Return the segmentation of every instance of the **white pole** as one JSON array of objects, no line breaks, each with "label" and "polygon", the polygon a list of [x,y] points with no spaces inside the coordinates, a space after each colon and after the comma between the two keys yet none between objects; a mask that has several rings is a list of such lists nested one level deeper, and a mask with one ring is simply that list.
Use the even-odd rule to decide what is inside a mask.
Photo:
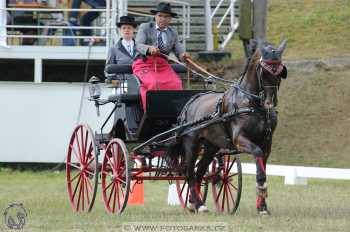
[{"label": "white pole", "polygon": [[206,19],[205,23],[206,31],[206,50],[209,51],[213,51],[213,41],[212,26],[211,11],[211,7],[210,0],[205,0],[205,13]]},{"label": "white pole", "polygon": [[187,16],[186,13],[185,5],[183,5],[182,8],[183,21],[182,26],[182,43],[185,50],[186,50],[186,26],[187,20],[188,20],[186,16]]},{"label": "white pole", "polygon": [[111,22],[110,12],[111,14],[110,7],[110,0],[107,0],[106,3],[106,51],[108,54],[108,51],[111,45],[110,46],[111,38],[111,27],[110,20]]},{"label": "white pole", "polygon": [[37,83],[41,83],[42,81],[42,59],[40,58],[35,58],[34,61],[34,82]]}]

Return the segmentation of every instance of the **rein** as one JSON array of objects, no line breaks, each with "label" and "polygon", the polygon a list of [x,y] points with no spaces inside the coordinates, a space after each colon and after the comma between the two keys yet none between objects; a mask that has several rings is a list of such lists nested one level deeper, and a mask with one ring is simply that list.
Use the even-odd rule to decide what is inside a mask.
[{"label": "rein", "polygon": [[[204,79],[204,81],[210,82],[213,79],[227,84],[225,85],[232,84],[238,84],[234,81],[226,80],[226,79],[216,76],[213,74],[209,72],[203,67],[196,63],[191,59],[187,59],[185,60],[189,63],[188,64],[185,64],[165,54],[161,53],[160,54],[161,56],[167,59],[185,67],[189,70],[194,74],[199,76]],[[195,69],[199,70],[199,71],[208,75],[209,76],[204,76],[204,75],[196,71]],[[193,68],[188,65],[189,64],[194,67],[195,68]]]},{"label": "rein", "polygon": [[[264,86],[262,82],[262,73],[264,69],[276,77],[282,72],[283,66],[280,60],[276,61],[272,60],[264,60],[261,58],[258,65],[257,64],[256,70],[259,86],[258,94],[254,94],[247,91],[241,88],[239,84],[242,80],[245,73],[243,73],[239,80],[239,82],[227,80],[223,78],[216,76],[208,71],[203,67],[191,59],[186,59],[187,64],[181,62],[163,53],[159,55],[173,62],[185,67],[194,74],[200,76],[203,80],[208,82],[213,79],[222,82],[226,85],[229,85],[234,88],[246,95],[250,97],[254,98],[260,101],[260,106],[265,97],[264,94],[264,88],[275,88],[279,89],[279,85],[273,86]],[[273,66],[278,65],[276,70]],[[201,72],[209,76],[204,76]],[[199,72],[198,72],[194,69],[197,69]]]}]

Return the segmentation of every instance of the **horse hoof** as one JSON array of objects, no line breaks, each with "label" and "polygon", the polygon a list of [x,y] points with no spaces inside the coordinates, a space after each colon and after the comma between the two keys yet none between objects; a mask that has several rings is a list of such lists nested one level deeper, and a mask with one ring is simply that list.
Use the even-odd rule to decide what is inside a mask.
[{"label": "horse hoof", "polygon": [[208,208],[204,205],[201,205],[198,209],[198,213],[205,213],[209,212]]},{"label": "horse hoof", "polygon": [[189,207],[187,207],[188,211],[192,213],[195,213],[196,211],[195,205],[193,204],[189,204]]}]

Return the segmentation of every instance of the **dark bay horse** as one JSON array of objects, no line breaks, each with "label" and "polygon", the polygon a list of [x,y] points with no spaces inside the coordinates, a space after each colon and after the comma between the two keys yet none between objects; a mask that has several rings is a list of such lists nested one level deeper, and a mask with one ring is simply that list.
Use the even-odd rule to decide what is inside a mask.
[{"label": "dark bay horse", "polygon": [[[266,163],[271,151],[272,137],[277,124],[277,115],[275,108],[278,102],[277,93],[281,82],[281,78],[287,78],[287,69],[282,63],[282,54],[286,47],[286,41],[283,41],[277,49],[270,45],[261,42],[247,64],[247,70],[238,83],[223,93],[209,93],[201,95],[189,101],[179,117],[180,124],[197,120],[212,114],[216,114],[219,107],[222,114],[243,108],[252,108],[255,112],[236,115],[229,122],[213,124],[205,128],[185,133],[179,138],[175,145],[171,146],[169,154],[169,158],[176,159],[181,153],[184,157],[186,166],[185,174],[190,190],[190,200],[193,208],[199,212],[208,210],[198,195],[195,186],[201,183],[203,177],[210,164],[220,149],[227,149],[234,150],[240,153],[246,153],[251,154],[255,158],[257,171],[256,176],[257,199],[256,206],[259,214],[269,214],[266,202],[267,193],[266,176]],[[201,149],[202,151],[202,158],[197,165],[197,170],[195,171],[196,162]],[[217,106],[220,101],[220,107]]]}]

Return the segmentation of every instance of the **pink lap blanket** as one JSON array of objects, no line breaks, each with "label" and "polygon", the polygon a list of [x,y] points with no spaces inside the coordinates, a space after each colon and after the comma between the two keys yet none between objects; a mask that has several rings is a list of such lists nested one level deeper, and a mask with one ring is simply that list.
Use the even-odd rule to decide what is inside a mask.
[{"label": "pink lap blanket", "polygon": [[138,59],[134,62],[132,66],[133,74],[140,80],[141,84],[140,91],[143,109],[146,113],[146,94],[148,90],[182,90],[182,83],[179,77],[165,59],[160,57],[154,57],[148,56],[146,60]]}]

